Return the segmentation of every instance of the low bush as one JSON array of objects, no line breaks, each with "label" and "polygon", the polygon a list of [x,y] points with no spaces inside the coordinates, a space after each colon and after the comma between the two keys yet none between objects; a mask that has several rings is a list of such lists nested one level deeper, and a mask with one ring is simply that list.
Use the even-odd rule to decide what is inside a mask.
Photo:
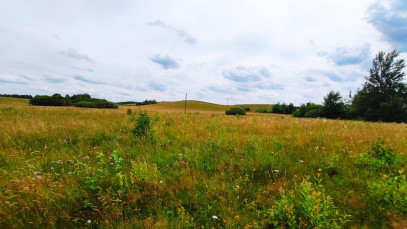
[{"label": "low bush", "polygon": [[279,228],[344,228],[345,223],[349,221],[347,215],[341,212],[336,208],[332,199],[323,189],[322,185],[318,185],[314,188],[312,184],[307,180],[303,180],[300,184],[296,184],[294,188],[286,194],[284,190],[281,191],[281,199],[277,200],[272,208],[267,211],[269,222],[272,226]]},{"label": "low bush", "polygon": [[257,113],[268,113],[267,109],[263,108],[260,108],[255,111]]},{"label": "low bush", "polygon": [[232,108],[231,108],[224,113],[227,115],[245,115],[246,113],[246,112],[243,108],[239,107],[234,107]]}]

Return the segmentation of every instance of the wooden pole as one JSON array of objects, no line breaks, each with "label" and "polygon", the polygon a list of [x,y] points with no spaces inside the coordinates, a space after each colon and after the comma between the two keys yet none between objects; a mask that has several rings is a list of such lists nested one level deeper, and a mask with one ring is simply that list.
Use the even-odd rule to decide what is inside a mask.
[{"label": "wooden pole", "polygon": [[187,100],[187,94],[186,92],[185,101],[185,114],[186,114]]}]

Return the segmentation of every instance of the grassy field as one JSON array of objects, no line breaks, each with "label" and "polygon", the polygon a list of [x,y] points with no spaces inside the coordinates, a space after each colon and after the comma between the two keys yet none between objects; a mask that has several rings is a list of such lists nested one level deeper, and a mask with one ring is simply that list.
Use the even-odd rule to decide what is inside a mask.
[{"label": "grassy field", "polygon": [[[0,98],[0,228],[64,228],[68,227],[113,228],[347,228],[405,228],[407,224],[407,181],[405,176],[407,144],[407,125],[403,124],[317,119],[299,119],[284,115],[250,113],[246,116],[225,116],[224,111],[229,107],[199,102],[184,115],[182,103],[164,103],[139,107],[124,106],[114,110],[67,107],[36,107],[27,105],[27,100]],[[140,111],[146,109],[148,114]]]}]

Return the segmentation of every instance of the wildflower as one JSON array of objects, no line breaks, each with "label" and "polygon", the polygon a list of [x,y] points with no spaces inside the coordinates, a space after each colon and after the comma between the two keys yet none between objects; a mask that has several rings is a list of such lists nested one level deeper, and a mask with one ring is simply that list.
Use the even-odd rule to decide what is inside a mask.
[{"label": "wildflower", "polygon": [[67,173],[70,175],[73,173],[70,171]]},{"label": "wildflower", "polygon": [[274,172],[278,173],[280,171],[278,170],[274,170]]},{"label": "wildflower", "polygon": [[58,160],[57,163],[58,164],[62,164],[62,160]]},{"label": "wildflower", "polygon": [[236,188],[239,188],[241,186],[237,185],[236,184]]},{"label": "wildflower", "polygon": [[321,172],[321,168],[319,168],[318,171]]},{"label": "wildflower", "polygon": [[304,161],[303,160],[299,160],[299,162],[303,163]]},{"label": "wildflower", "polygon": [[215,215],[211,217],[213,218],[211,219],[217,220],[219,218]]},{"label": "wildflower", "polygon": [[89,220],[85,223],[87,224],[91,224],[92,223],[91,220]]},{"label": "wildflower", "polygon": [[54,167],[49,168],[52,170],[54,170]]},{"label": "wildflower", "polygon": [[84,156],[83,159],[89,159],[89,156]]}]

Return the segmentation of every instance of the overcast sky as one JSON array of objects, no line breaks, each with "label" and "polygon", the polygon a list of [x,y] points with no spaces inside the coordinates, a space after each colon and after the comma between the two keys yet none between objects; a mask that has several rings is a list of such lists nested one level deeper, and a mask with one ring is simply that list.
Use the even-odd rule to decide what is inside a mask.
[{"label": "overcast sky", "polygon": [[189,99],[226,104],[229,97],[229,104],[292,102],[297,105],[308,102],[323,103],[323,98],[330,90],[339,91],[344,95],[361,87],[368,73],[372,60],[379,51],[389,51],[396,49],[402,52],[401,58],[407,59],[407,0],[401,0],[236,0],[73,0],[1,0],[0,5],[0,94],[67,94],[86,93],[98,98],[105,98],[111,101],[141,101],[145,99],[155,99],[159,101],[183,100],[187,91]]}]

